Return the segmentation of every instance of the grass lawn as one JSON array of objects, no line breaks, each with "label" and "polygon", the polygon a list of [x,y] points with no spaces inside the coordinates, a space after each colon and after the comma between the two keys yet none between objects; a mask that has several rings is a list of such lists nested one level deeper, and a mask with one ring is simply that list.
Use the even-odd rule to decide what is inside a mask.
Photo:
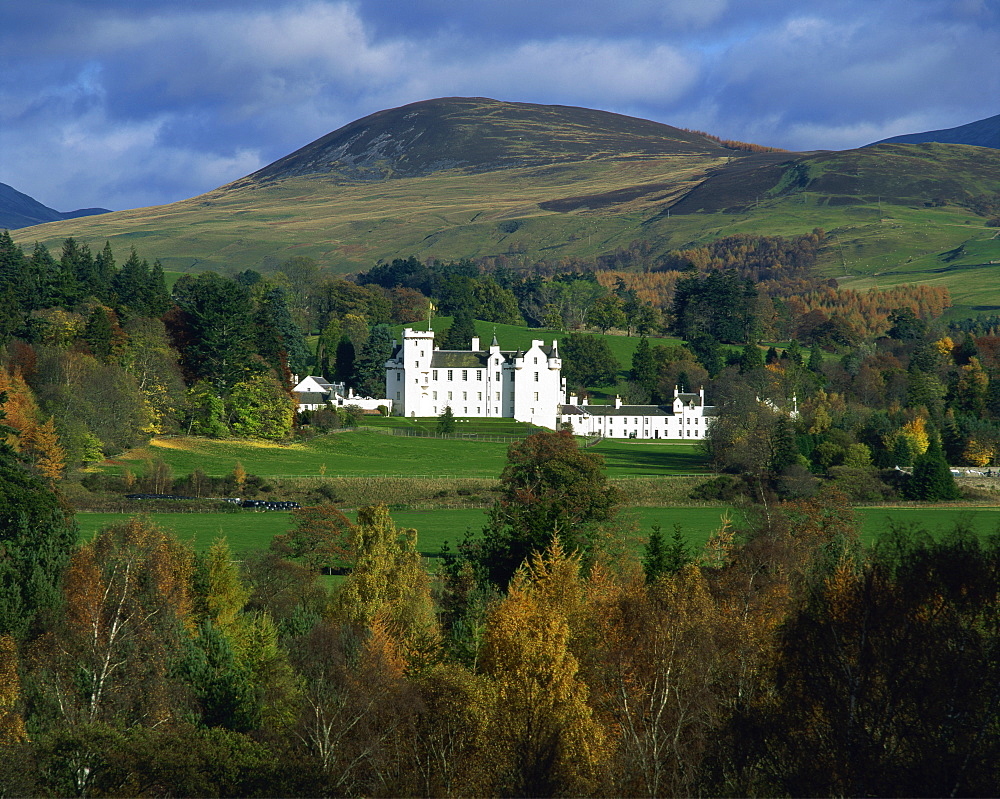
[{"label": "grass lawn", "polygon": [[880,531],[888,530],[890,520],[907,525],[917,525],[925,528],[932,534],[939,535],[951,530],[957,521],[968,524],[972,530],[982,536],[1000,531],[1000,507],[920,507],[904,508],[882,507],[867,507],[856,509],[861,522],[861,539],[867,543],[872,542]]},{"label": "grass lawn", "polygon": [[[236,513],[149,513],[152,521],[200,551],[206,550],[217,537],[224,536],[234,552],[265,549],[273,536],[288,531],[292,524],[291,514],[286,512],[247,512]],[[622,529],[631,550],[638,552],[647,540],[653,525],[659,525],[666,537],[672,535],[674,525],[679,524],[692,552],[699,552],[728,513],[735,524],[739,522],[739,513],[728,507],[713,507],[627,508],[621,513]],[[880,531],[888,529],[887,520],[923,525],[933,534],[943,534],[958,520],[966,522],[982,536],[1000,530],[1000,508],[879,508],[857,508],[861,526],[861,538],[870,545]],[[392,511],[392,517],[397,526],[415,528],[418,532],[418,549],[426,557],[438,557],[446,540],[453,552],[468,530],[478,534],[487,519],[483,509],[450,509],[421,511]],[[107,513],[77,513],[81,540],[89,540],[100,528],[125,520],[130,515]]]},{"label": "grass lawn", "polygon": [[461,440],[394,437],[372,432],[356,431],[318,437],[308,442],[285,445],[246,441],[221,441],[183,437],[155,439],[146,447],[130,451],[102,467],[114,471],[128,468],[143,473],[146,461],[160,457],[171,469],[176,477],[200,469],[209,476],[222,476],[231,472],[238,460],[249,473],[265,477],[375,476],[383,475],[426,476],[494,477],[503,469],[507,444]]},{"label": "grass lawn", "polygon": [[644,440],[616,439],[605,439],[588,450],[602,455],[605,459],[606,471],[609,477],[647,476],[707,473],[706,459],[699,445],[685,443],[655,442]]},{"label": "grass lawn", "polygon": [[[508,443],[483,440],[447,439],[394,436],[368,431],[351,431],[320,436],[304,443],[282,444],[245,441],[223,441],[189,437],[157,438],[145,447],[134,450],[97,466],[103,470],[116,473],[128,468],[135,474],[145,473],[147,462],[159,458],[169,466],[176,478],[200,469],[208,476],[221,476],[231,473],[238,460],[249,474],[263,477],[374,476],[494,478],[499,476],[505,463]],[[609,477],[648,476],[704,472],[704,460],[695,444],[623,440],[605,440],[592,450],[605,456]],[[478,431],[482,436],[515,434],[519,431],[510,425],[488,426],[470,423],[468,427],[458,424],[460,430]],[[428,420],[411,420],[415,429]]]},{"label": "grass lawn", "polygon": [[[155,524],[174,533],[182,541],[190,542],[197,551],[206,550],[217,537],[224,536],[235,552],[267,548],[274,535],[286,532],[293,524],[290,512],[250,512],[236,513],[153,513],[148,516]],[[446,540],[453,551],[468,529],[478,534],[487,520],[484,509],[450,509],[422,511],[393,511],[391,515],[397,526],[415,528],[418,532],[418,548],[424,556],[433,557],[439,554]],[[622,513],[625,528],[636,528],[627,535],[637,549],[645,540],[653,524],[660,524],[666,534],[672,533],[673,523],[679,523],[693,548],[700,548],[719,525],[726,508],[634,508]],[[123,521],[134,514],[94,513],[78,513],[76,517],[80,530],[81,540],[88,540],[103,527]],[[347,513],[353,519],[355,514]]]}]

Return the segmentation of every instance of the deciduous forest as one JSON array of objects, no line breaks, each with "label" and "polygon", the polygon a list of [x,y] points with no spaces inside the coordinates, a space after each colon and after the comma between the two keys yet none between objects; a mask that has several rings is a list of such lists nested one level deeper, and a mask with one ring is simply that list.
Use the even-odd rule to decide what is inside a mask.
[{"label": "deciduous forest", "polygon": [[[171,287],[157,261],[67,240],[57,258],[39,245],[29,255],[0,234],[0,783],[7,795],[388,796],[992,795],[1000,781],[1000,536],[978,537],[961,522],[945,534],[887,525],[871,546],[860,541],[852,501],[948,501],[977,490],[957,486],[950,466],[992,468],[1000,448],[1000,319],[944,321],[947,293],[922,287],[858,294],[813,279],[807,268],[823,232],[793,240],[735,237],[643,265],[641,243],[613,263],[535,264],[394,260],[345,281],[303,257],[270,272],[182,275]],[[125,492],[129,481],[78,471],[162,434],[289,441],[350,422],[336,411],[296,414],[290,375],[315,373],[376,394],[393,338],[390,326],[425,319],[431,305],[454,320],[440,341],[465,348],[475,320],[557,330],[572,392],[623,392],[632,403],[661,403],[675,390],[704,388],[716,414],[704,450],[716,473],[694,489],[694,498],[740,506],[740,523],[724,522],[703,549],[693,550],[678,531],[648,530],[640,553],[627,546],[619,511],[628,500],[607,481],[602,459],[567,430],[530,435],[511,444],[482,526],[429,560],[420,556],[418,530],[398,528],[386,506],[360,507],[354,522],[328,501],[294,511],[294,526],[261,552],[234,552],[223,539],[202,553],[140,516],[79,541],[73,511],[90,489]],[[607,331],[636,342],[630,364],[616,361]],[[147,474],[160,494],[174,489],[171,475]],[[252,479],[239,466],[232,485]]]}]

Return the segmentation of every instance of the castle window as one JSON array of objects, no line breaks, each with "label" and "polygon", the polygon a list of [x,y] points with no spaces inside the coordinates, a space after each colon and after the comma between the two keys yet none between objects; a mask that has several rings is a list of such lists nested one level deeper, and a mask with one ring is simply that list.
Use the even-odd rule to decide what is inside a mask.
[{"label": "castle window", "polygon": [[462,380],[465,381],[468,379],[468,374],[467,370],[462,370]]},{"label": "castle window", "polygon": [[538,392],[534,392],[534,400],[537,401],[538,401],[539,397],[539,393]]},{"label": "castle window", "polygon": [[453,370],[448,369],[446,377],[447,377],[448,382],[449,381],[453,380]]},{"label": "castle window", "polygon": [[477,380],[478,381],[482,381],[483,377],[483,371],[481,370],[476,370]]},{"label": "castle window", "polygon": [[498,381],[502,380],[501,379],[501,374],[498,370],[498,372],[496,372],[496,377],[494,378]]},{"label": "castle window", "polygon": [[401,379],[401,372],[397,372],[396,375],[396,379],[398,383]]},{"label": "castle window", "polygon": [[438,370],[432,370],[432,379],[436,381],[437,379],[438,381]]},{"label": "castle window", "polygon": [[463,400],[467,400],[468,397],[467,396],[468,392],[463,391],[462,394],[462,396]]},{"label": "castle window", "polygon": [[453,396],[453,394],[450,390],[447,395],[448,400],[452,400]]},{"label": "castle window", "polygon": [[438,396],[437,397],[438,392],[437,391],[433,391],[432,394],[432,398],[433,400],[437,400]]},{"label": "castle window", "polygon": [[538,372],[534,372],[534,381],[537,382],[539,381],[539,374]]},{"label": "castle window", "polygon": [[501,397],[501,392],[497,391],[495,397],[496,401],[500,401]]}]

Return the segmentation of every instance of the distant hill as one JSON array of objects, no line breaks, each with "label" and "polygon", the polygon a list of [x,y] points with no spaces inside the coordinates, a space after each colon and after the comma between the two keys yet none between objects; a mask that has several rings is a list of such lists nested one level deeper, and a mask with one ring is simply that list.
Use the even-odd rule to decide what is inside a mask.
[{"label": "distant hill", "polygon": [[0,182],[0,229],[14,230],[47,222],[68,220],[86,216],[109,213],[109,210],[96,208],[79,210],[68,212],[60,212],[46,206],[27,195],[14,189],[6,184]]},{"label": "distant hill", "polygon": [[100,247],[108,239],[117,253],[134,246],[147,258],[159,258],[167,270],[275,269],[292,256],[306,256],[333,273],[357,272],[385,260],[413,255],[421,259],[494,258],[514,267],[541,261],[571,270],[580,259],[620,268],[655,270],[661,254],[737,233],[795,236],[821,227],[831,234],[816,266],[821,275],[859,288],[922,281],[948,285],[957,303],[982,310],[1000,310],[1000,239],[981,211],[1000,190],[1000,149],[953,144],[887,144],[847,151],[802,153],[733,149],[713,137],[651,121],[590,109],[503,102],[481,98],[443,98],[383,111],[348,124],[252,174],[200,196],[161,207],[133,209],[82,219],[52,222],[14,234],[15,240],[29,247],[36,240],[57,248],[68,235]]},{"label": "distant hill", "polygon": [[323,176],[349,181],[367,181],[424,176],[441,171],[459,169],[475,173],[621,156],[655,156],[689,154],[721,154],[728,151],[718,143],[699,134],[655,122],[602,111],[565,106],[502,102],[485,98],[439,98],[378,112],[338,129],[247,177],[245,181],[266,181],[305,176]]},{"label": "distant hill", "polygon": [[953,128],[901,135],[882,140],[873,144],[898,143],[922,143],[931,142],[970,145],[1000,149],[1000,115],[997,115]]}]

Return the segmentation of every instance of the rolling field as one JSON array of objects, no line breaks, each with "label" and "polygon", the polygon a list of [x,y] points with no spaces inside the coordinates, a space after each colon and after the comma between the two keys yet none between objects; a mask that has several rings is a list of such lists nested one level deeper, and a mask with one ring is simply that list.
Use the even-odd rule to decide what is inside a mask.
[{"label": "rolling field", "polygon": [[507,444],[464,440],[407,438],[362,431],[353,431],[317,437],[307,443],[279,444],[245,441],[222,441],[182,437],[154,439],[148,446],[128,452],[99,468],[117,471],[128,467],[141,473],[150,459],[161,458],[177,477],[200,469],[208,476],[221,476],[231,473],[238,460],[248,473],[266,477],[367,476],[397,475],[412,476],[496,477],[503,469]]},{"label": "rolling field", "polygon": [[[283,512],[245,513],[149,513],[151,520],[201,551],[207,549],[216,538],[224,535],[234,552],[267,548],[273,536],[287,531],[292,523],[290,513]],[[630,549],[638,551],[648,536],[652,525],[659,524],[666,536],[672,534],[674,523],[678,524],[693,551],[698,551],[719,526],[725,513],[731,514],[733,521],[738,521],[738,515],[726,506],[711,507],[629,508],[622,511],[622,526]],[[1000,508],[882,508],[858,508],[862,541],[871,543],[880,531],[887,529],[889,520],[904,524],[922,525],[933,534],[940,534],[950,529],[959,520],[982,536],[1000,531]],[[476,532],[482,528],[486,517],[482,509],[394,511],[392,517],[398,526],[415,528],[418,532],[418,548],[425,557],[437,556],[447,540],[452,550],[464,536],[467,529]],[[77,513],[81,539],[87,540],[103,527],[127,519],[129,514]]]},{"label": "rolling field", "polygon": [[[265,477],[371,476],[398,475],[406,477],[466,477],[497,478],[504,467],[508,443],[459,439],[413,438],[366,431],[351,431],[319,436],[306,443],[280,444],[244,441],[223,441],[189,437],[157,438],[145,447],[130,451],[97,467],[103,471],[118,472],[127,468],[135,474],[144,473],[148,462],[158,458],[169,466],[176,478],[200,469],[208,476],[221,476],[231,473],[238,460],[249,474]],[[605,455],[610,477],[680,474],[705,471],[702,458],[698,455],[696,445],[606,440],[592,450]],[[501,435],[515,432],[500,424]]]},{"label": "rolling field", "polygon": [[[294,524],[290,512],[243,512],[236,513],[152,513],[147,516],[158,526],[174,533],[180,540],[190,542],[196,550],[206,550],[217,537],[225,537],[234,552],[266,549],[274,535],[286,532]],[[477,534],[486,522],[486,511],[479,509],[421,511],[393,511],[391,515],[397,526],[415,528],[418,532],[418,548],[425,557],[437,557],[446,540],[453,551],[468,529]],[[622,520],[625,528],[634,527],[634,532],[627,532],[628,539],[636,549],[644,542],[652,524],[660,524],[666,534],[671,534],[675,522],[680,524],[692,547],[701,547],[718,526],[726,507],[702,508],[636,508],[623,511]],[[77,513],[81,540],[87,540],[104,527],[127,519],[131,514],[97,513]],[[347,513],[350,518],[355,519],[355,513]]]}]

